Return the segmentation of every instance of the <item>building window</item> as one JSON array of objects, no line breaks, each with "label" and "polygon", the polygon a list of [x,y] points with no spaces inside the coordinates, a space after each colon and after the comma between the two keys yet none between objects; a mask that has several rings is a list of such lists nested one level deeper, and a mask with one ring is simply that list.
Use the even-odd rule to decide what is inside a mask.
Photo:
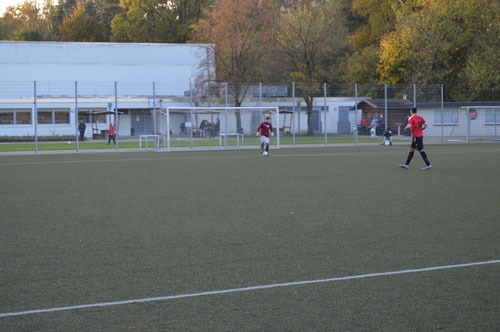
[{"label": "building window", "polygon": [[54,109],[54,122],[57,124],[69,124],[70,122],[70,114],[69,109]]},{"label": "building window", "polygon": [[[459,114],[458,110],[452,110],[446,109],[442,112],[441,110],[435,110],[434,115],[434,125],[458,125],[459,121]],[[443,115],[443,119],[441,118]]]},{"label": "building window", "polygon": [[495,110],[493,109],[488,109],[485,114],[486,116],[486,124],[493,124],[497,125],[500,124],[500,109]]},{"label": "building window", "polygon": [[37,123],[40,124],[51,124],[53,123],[52,114],[53,113],[52,110],[42,109],[38,109],[38,116]]},{"label": "building window", "polygon": [[70,109],[38,109],[38,124],[70,124]]},{"label": "building window", "polygon": [[32,113],[31,109],[16,109],[15,112],[15,123],[19,125],[20,124],[31,124],[32,122]]},{"label": "building window", "polygon": [[31,124],[31,109],[0,109],[0,124],[8,124],[12,125],[15,124],[19,125],[24,124]]},{"label": "building window", "polygon": [[4,109],[0,110],[0,124],[14,124],[14,110],[10,109]]}]

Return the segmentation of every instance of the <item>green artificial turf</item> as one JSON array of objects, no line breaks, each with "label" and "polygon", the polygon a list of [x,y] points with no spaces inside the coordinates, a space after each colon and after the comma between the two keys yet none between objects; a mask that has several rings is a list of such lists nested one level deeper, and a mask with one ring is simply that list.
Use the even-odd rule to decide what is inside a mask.
[{"label": "green artificial turf", "polygon": [[[499,234],[500,146],[495,144],[437,145],[426,148],[433,170],[425,172],[420,156],[416,154],[408,171],[396,167],[406,159],[407,148],[378,146],[271,150],[271,158],[260,157],[257,151],[244,151],[6,156],[0,157],[1,195],[0,250],[0,313],[201,292],[305,280],[311,280],[500,259]],[[103,330],[108,331],[169,330],[283,330],[287,331],[362,330],[495,330],[499,327],[500,264],[269,289],[246,292],[0,318],[0,330]]]},{"label": "green artificial turf", "polygon": [[[71,143],[65,142],[39,142],[38,147],[39,151],[54,150],[76,150],[76,141],[68,141]],[[35,151],[35,144],[34,143],[0,143],[0,152],[27,151]],[[79,142],[79,148],[83,150],[94,149],[116,149],[113,144],[108,145],[105,141],[93,141],[91,142]],[[297,135],[295,143],[299,145],[304,144],[324,144],[324,136],[318,136],[306,137]],[[193,139],[193,147],[212,147],[219,146],[219,139]],[[328,136],[327,143],[355,143],[354,137],[340,137]],[[183,138],[182,139],[172,138],[171,143],[171,147],[190,147],[191,143],[189,139]],[[125,140],[118,143],[120,149],[139,148],[139,140],[135,141]],[[244,146],[257,146],[261,143],[258,137],[246,137]],[[358,143],[382,143],[381,138],[359,137]],[[293,144],[293,139],[289,136],[280,138],[280,144],[287,145]],[[235,146],[237,143],[233,136],[228,141],[229,146]],[[276,145],[276,137],[271,138],[271,145]],[[152,149],[155,145],[151,140],[147,146]],[[406,139],[394,139],[394,142],[404,142]]]}]

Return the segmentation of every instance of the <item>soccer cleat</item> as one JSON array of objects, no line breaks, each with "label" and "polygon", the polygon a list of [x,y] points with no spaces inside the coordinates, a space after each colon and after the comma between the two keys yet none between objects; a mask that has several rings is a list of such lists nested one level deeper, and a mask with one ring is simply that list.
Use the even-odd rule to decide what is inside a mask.
[{"label": "soccer cleat", "polygon": [[399,167],[403,169],[408,169],[409,166],[404,164],[399,165]]},{"label": "soccer cleat", "polygon": [[432,168],[432,165],[428,165],[430,166],[427,166],[421,169],[422,170],[428,170]]}]

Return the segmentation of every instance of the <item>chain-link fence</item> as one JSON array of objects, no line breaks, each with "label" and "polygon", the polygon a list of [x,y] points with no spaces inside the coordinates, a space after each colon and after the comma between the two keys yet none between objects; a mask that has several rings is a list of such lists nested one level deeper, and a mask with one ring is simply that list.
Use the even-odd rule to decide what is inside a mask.
[{"label": "chain-link fence", "polygon": [[[437,142],[497,140],[500,117],[500,101],[488,102],[445,102],[443,85],[401,85],[306,83],[246,83],[200,82],[185,84],[170,82],[0,82],[0,140],[4,142],[25,141],[28,150],[49,149],[48,140],[55,149],[128,148],[160,148],[169,135],[171,148],[227,148],[235,146],[259,146],[259,140],[255,135],[256,127],[265,120],[266,114],[281,114],[272,120],[273,125],[280,128],[281,145],[349,143],[381,143],[390,130],[394,139],[405,141],[411,133],[405,130],[410,108],[417,107],[419,114],[425,118],[429,126],[424,134]],[[170,133],[165,130],[166,109],[170,109]],[[271,144],[277,145],[277,138],[271,138]]]}]

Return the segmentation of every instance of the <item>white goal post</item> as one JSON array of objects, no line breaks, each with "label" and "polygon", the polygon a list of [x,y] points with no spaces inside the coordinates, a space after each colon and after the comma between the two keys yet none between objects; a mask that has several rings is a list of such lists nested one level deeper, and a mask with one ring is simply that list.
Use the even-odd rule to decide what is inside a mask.
[{"label": "white goal post", "polygon": [[[208,114],[212,115],[216,115],[219,126],[217,136],[219,148],[222,149],[228,148],[228,137],[233,136],[237,134],[243,137],[243,133],[236,131],[234,127],[234,124],[230,130],[229,125],[234,120],[230,120],[230,116],[235,116],[239,111],[240,123],[240,129],[243,127],[242,122],[242,114],[253,114],[255,119],[255,114],[260,114],[258,119],[262,120],[260,115],[267,115],[271,116],[271,120],[276,133],[276,148],[280,149],[280,115],[279,108],[274,106],[266,107],[259,106],[253,107],[212,107],[208,106],[204,107],[198,106],[194,107],[184,106],[171,106],[161,108],[160,113],[164,116],[165,126],[164,130],[166,139],[166,148],[169,153],[171,151],[172,127],[173,120],[172,116],[174,113],[182,115],[185,120],[183,134],[190,139],[191,149],[193,146],[193,133],[198,125],[195,119],[197,115],[203,116]],[[246,117],[245,128],[249,127],[249,121]],[[244,141],[238,139],[238,145]],[[222,138],[223,136],[224,144],[222,144]]]}]

